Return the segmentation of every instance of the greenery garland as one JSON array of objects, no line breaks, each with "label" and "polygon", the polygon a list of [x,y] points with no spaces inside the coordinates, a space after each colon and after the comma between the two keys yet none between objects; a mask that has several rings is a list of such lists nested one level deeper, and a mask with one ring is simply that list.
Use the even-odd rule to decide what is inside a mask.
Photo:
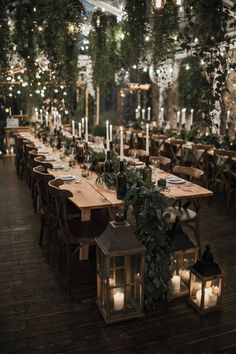
[{"label": "greenery garland", "polygon": [[8,9],[8,1],[6,0],[1,0],[0,5],[0,45],[1,51],[0,60],[0,74],[2,73],[1,72],[5,72],[9,67],[8,54],[9,56],[10,46],[10,31],[8,21],[8,17],[7,13]]},{"label": "greenery garland", "polygon": [[152,31],[151,29],[152,37],[152,61],[155,69],[167,59],[169,58],[173,59],[174,58],[176,43],[176,35],[178,28],[178,10],[174,0],[167,0],[166,4],[162,9],[154,10],[153,9],[154,13],[152,21]]}]

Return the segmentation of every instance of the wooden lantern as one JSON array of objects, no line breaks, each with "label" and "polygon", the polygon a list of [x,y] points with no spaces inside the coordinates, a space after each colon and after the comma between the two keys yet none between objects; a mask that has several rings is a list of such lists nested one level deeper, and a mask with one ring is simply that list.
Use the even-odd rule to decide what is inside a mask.
[{"label": "wooden lantern", "polygon": [[202,315],[220,309],[222,289],[222,273],[217,263],[215,263],[209,245],[207,245],[202,257],[200,261],[197,261],[194,265],[190,267],[190,288],[188,302]]},{"label": "wooden lantern", "polygon": [[172,239],[172,243],[173,251],[171,254],[171,269],[172,277],[170,281],[170,292],[171,298],[183,296],[189,294],[190,272],[190,266],[196,262],[198,253],[198,249],[189,238],[187,234],[183,231],[180,223],[178,217],[170,232],[170,235]]},{"label": "wooden lantern", "polygon": [[97,247],[97,303],[100,310],[106,323],[111,323],[138,317],[144,317],[143,310],[143,280],[144,258],[145,248],[137,239],[133,229],[129,223],[124,220],[124,215],[120,213],[116,217],[116,221],[110,222],[101,236],[96,239]]}]

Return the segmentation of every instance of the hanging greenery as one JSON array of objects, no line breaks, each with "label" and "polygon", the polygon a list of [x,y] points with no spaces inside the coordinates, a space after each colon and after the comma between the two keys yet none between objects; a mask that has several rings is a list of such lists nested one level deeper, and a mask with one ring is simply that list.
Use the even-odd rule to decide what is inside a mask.
[{"label": "hanging greenery", "polygon": [[176,42],[178,27],[178,9],[176,5],[174,0],[167,0],[166,4],[162,9],[154,10],[154,14],[153,14],[151,31],[152,35],[152,61],[155,68],[156,68],[166,60],[170,58],[173,59],[175,54]]},{"label": "hanging greenery", "polygon": [[209,83],[203,75],[201,66],[198,58],[192,56],[186,58],[182,60],[178,77],[178,83],[179,103],[180,107],[184,107],[188,109],[186,110],[194,109],[195,112],[202,109],[202,102],[200,93],[209,90]]},{"label": "hanging greenery", "polygon": [[145,57],[145,38],[147,34],[147,16],[146,1],[142,0],[129,0],[131,1],[126,1],[126,5],[124,10],[124,14],[122,28],[121,56],[122,64],[122,68],[128,69],[134,65],[138,65],[142,61],[144,61]]},{"label": "hanging greenery", "polygon": [[214,109],[216,102],[222,103],[223,102],[222,98],[226,88],[226,78],[228,70],[228,63],[227,58],[229,50],[230,40],[227,34],[227,24],[230,17],[230,13],[224,6],[222,0],[217,0],[207,1],[201,0],[197,1],[191,0],[185,0],[184,4],[187,23],[182,34],[180,34],[181,45],[183,49],[191,51],[194,56],[196,56],[201,64],[202,74],[208,83],[208,88],[205,84],[206,89],[200,91],[202,106],[202,110],[207,114]]},{"label": "hanging greenery", "polygon": [[0,73],[6,71],[9,67],[8,57],[10,50],[10,32],[8,20],[8,1],[6,0],[2,0],[0,3],[0,46],[1,50],[0,61]]},{"label": "hanging greenery", "polygon": [[115,83],[115,73],[119,70],[120,66],[119,32],[120,34],[119,25],[117,22],[116,16],[105,14],[98,10],[93,14],[92,21],[93,30],[90,32],[89,39],[89,43],[90,53],[92,62],[93,72],[93,79],[96,84],[102,87],[107,87]]}]

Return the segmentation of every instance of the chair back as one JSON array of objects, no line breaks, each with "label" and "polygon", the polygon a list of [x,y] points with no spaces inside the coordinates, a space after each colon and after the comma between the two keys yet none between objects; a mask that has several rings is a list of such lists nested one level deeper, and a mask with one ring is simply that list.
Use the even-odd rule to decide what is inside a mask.
[{"label": "chair back", "polygon": [[168,171],[171,169],[171,159],[163,156],[149,156],[149,161],[151,164],[153,160],[154,161],[159,162],[160,166],[163,170]]},{"label": "chair back", "polygon": [[173,173],[181,176],[185,178],[186,178],[191,181],[193,180],[197,180],[204,175],[204,171],[201,170],[196,168],[191,167],[181,166],[176,165],[173,169]]},{"label": "chair back", "polygon": [[47,172],[47,170],[44,165],[43,167],[42,165],[39,165],[33,168],[33,176],[35,179],[39,197],[39,206],[41,214],[43,214],[48,219],[51,211],[51,201],[49,193],[48,182],[53,179],[55,178]]},{"label": "chair back", "polygon": [[45,170],[49,169],[52,169],[53,167],[54,166],[50,163],[46,162],[43,161],[47,158],[44,156],[36,156],[38,157],[34,158],[34,166],[42,165],[43,166],[47,169]]},{"label": "chair back", "polygon": [[151,150],[154,155],[159,155],[161,150],[164,146],[164,143],[166,139],[166,136],[162,135],[156,135],[156,134],[152,136],[151,143]]},{"label": "chair back", "polygon": [[212,145],[202,144],[192,144],[191,151],[192,151],[193,163],[193,167],[205,170],[206,172],[208,168],[208,151],[212,149],[213,148]]},{"label": "chair back", "polygon": [[57,218],[62,236],[65,241],[69,243],[70,241],[69,231],[68,224],[67,201],[68,198],[73,196],[71,192],[67,190],[61,189],[60,188],[61,185],[64,184],[62,180],[58,179],[53,179],[48,182],[49,189],[49,193],[54,197],[56,205],[57,217]]},{"label": "chair back", "polygon": [[184,140],[178,139],[172,139],[168,141],[166,139],[164,143],[164,148],[165,152],[170,159],[171,159],[173,163],[177,165],[177,164],[182,162],[182,146],[186,143]]}]

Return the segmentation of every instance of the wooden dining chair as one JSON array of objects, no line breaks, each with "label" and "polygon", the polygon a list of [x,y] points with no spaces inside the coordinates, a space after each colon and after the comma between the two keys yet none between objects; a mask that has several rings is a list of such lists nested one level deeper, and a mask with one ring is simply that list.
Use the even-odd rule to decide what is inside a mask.
[{"label": "wooden dining chair", "polygon": [[176,165],[182,164],[182,146],[186,143],[184,140],[178,139],[172,139],[168,141],[166,140],[165,139],[164,146],[164,150],[165,156],[170,158],[173,164]]},{"label": "wooden dining chair", "polygon": [[63,181],[59,179],[54,179],[48,183],[50,192],[55,199],[56,203],[57,217],[59,226],[60,250],[59,265],[61,269],[62,262],[62,251],[64,245],[66,252],[66,263],[67,283],[67,287],[69,295],[71,295],[71,270],[72,260],[74,256],[78,253],[82,246],[86,245],[90,246],[95,244],[95,238],[99,236],[105,229],[107,225],[108,221],[103,218],[93,218],[89,221],[83,221],[79,218],[70,218],[69,213],[67,201],[72,195],[71,191],[59,188],[63,183]]},{"label": "wooden dining chair", "polygon": [[146,151],[142,149],[129,149],[128,152],[128,156],[130,156],[140,159],[138,160],[143,160],[145,155],[146,155]]},{"label": "wooden dining chair", "polygon": [[208,151],[212,149],[213,149],[213,147],[212,145],[202,144],[192,144],[191,149],[193,161],[192,160],[192,165],[193,167],[201,169],[205,171],[207,170],[208,158]]},{"label": "wooden dining chair", "polygon": [[221,185],[223,186],[224,193],[226,200],[227,207],[230,207],[236,188],[236,171],[235,169],[236,161],[232,160],[232,158],[236,158],[236,152],[227,150],[219,149],[214,149],[214,171],[212,183],[216,186]]},{"label": "wooden dining chair", "polygon": [[15,164],[17,176],[20,178],[22,174],[23,166],[23,142],[24,138],[23,137],[19,135],[15,135],[15,155],[16,153],[15,160]]},{"label": "wooden dining chair", "polygon": [[45,162],[46,158],[45,156],[36,156],[38,157],[34,158],[34,166],[42,165],[47,169],[52,169],[53,167],[53,165],[51,163],[47,162]]},{"label": "wooden dining chair", "polygon": [[151,141],[151,150],[153,155],[160,155],[161,150],[164,148],[164,143],[166,139],[166,136],[162,135],[153,135]]},{"label": "wooden dining chair", "polygon": [[[172,224],[176,221],[176,217],[178,217],[182,225],[189,227],[193,232],[195,237],[198,248],[201,250],[201,246],[199,224],[199,218],[200,204],[198,198],[185,200],[182,199],[174,202],[172,206],[167,207],[164,216],[166,219],[167,223]],[[190,182],[199,183],[204,173],[202,170],[191,167],[181,166],[175,166],[173,169],[173,173],[180,177],[185,179]]]},{"label": "wooden dining chair", "polygon": [[149,156],[149,161],[151,165],[152,161],[159,162],[160,166],[160,168],[168,172],[170,172],[171,168],[171,159],[163,156]]}]

